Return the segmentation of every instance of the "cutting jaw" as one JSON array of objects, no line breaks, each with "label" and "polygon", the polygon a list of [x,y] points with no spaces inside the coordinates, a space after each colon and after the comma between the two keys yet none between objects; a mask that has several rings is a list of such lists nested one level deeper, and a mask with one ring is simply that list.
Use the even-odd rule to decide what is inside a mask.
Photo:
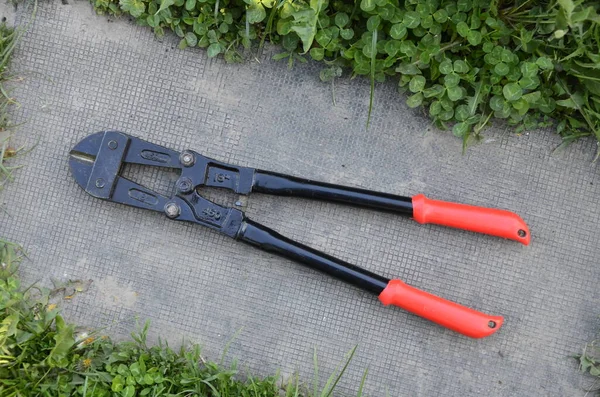
[{"label": "cutting jaw", "polygon": [[181,169],[178,152],[131,137],[126,134],[116,131],[104,131],[90,135],[78,143],[70,152],[69,164],[74,178],[80,187],[94,197],[142,208],[163,212],[168,198],[120,176],[124,163],[148,165],[176,169]]},{"label": "cutting jaw", "polygon": [[129,149],[130,139],[126,135],[115,132],[100,132],[87,137],[83,140],[71,151],[70,162],[71,169],[77,182],[86,192],[95,197],[105,199],[110,199],[115,189],[123,163],[124,158]]},{"label": "cutting jaw", "polygon": [[86,191],[91,194],[87,189],[90,180],[90,176],[94,167],[97,156],[104,137],[104,132],[99,132],[85,138],[76,145],[70,152],[69,163],[72,174],[78,185]]}]

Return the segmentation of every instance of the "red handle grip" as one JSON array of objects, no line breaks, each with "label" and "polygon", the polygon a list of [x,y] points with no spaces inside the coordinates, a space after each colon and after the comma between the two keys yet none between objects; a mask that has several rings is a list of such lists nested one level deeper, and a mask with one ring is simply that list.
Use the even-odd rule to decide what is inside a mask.
[{"label": "red handle grip", "polygon": [[521,242],[525,245],[528,245],[530,241],[530,235],[528,227],[521,217],[511,211],[473,206],[429,199],[422,194],[412,197],[413,213],[413,218],[419,223],[423,224],[430,223],[501,237]]},{"label": "red handle grip", "polygon": [[408,285],[400,280],[391,280],[379,296],[379,300],[385,305],[394,305],[434,322],[442,326],[472,338],[483,338],[496,332],[501,326],[503,322],[503,316],[491,316],[447,300]]}]

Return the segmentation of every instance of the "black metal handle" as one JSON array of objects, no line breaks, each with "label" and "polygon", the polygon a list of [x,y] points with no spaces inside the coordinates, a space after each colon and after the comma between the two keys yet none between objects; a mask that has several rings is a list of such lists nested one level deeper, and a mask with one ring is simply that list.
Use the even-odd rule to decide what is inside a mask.
[{"label": "black metal handle", "polygon": [[399,196],[386,193],[369,191],[369,190],[324,183],[263,170],[256,170],[254,174],[254,178],[252,186],[252,191],[274,195],[287,196],[294,196],[321,200],[339,202],[364,207],[395,212],[411,216],[413,215],[412,198]]},{"label": "black metal handle", "polygon": [[309,247],[285,237],[273,230],[246,218],[236,238],[241,241],[261,249],[298,262],[331,275],[342,280],[379,295],[388,285],[388,279]]}]

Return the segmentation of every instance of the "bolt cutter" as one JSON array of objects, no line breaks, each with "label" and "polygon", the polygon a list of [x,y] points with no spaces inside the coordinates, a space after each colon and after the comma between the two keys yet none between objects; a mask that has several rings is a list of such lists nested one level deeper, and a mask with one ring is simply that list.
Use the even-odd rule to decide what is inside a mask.
[{"label": "bolt cutter", "polygon": [[[181,153],[116,131],[104,131],[90,135],[77,144],[70,153],[70,168],[77,183],[88,193],[97,198],[163,213],[170,219],[196,223],[218,231],[230,237],[266,251],[285,257],[326,273],[377,295],[384,305],[395,305],[447,328],[473,338],[487,337],[497,331],[503,323],[503,317],[488,315],[412,287],[399,280],[391,280],[285,237],[273,230],[247,218],[241,210],[216,204],[200,195],[199,187],[212,187],[229,189],[238,194],[246,195],[252,192],[283,196],[292,196],[337,202],[410,216],[420,223],[432,223],[511,239],[527,245],[530,241],[529,229],[523,220],[512,212],[433,200],[420,194],[411,198],[384,193],[314,181],[284,174],[233,165],[208,158],[196,152],[187,150]],[[166,197],[119,175],[125,164],[136,164],[180,170],[181,174],[175,184],[173,196]]]}]

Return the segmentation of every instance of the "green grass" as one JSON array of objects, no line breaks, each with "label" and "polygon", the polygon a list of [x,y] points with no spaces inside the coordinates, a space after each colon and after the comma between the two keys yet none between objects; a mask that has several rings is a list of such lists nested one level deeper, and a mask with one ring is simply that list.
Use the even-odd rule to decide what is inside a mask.
[{"label": "green grass", "polygon": [[[277,375],[264,377],[252,375],[238,369],[236,364],[226,367],[221,364],[227,348],[219,362],[213,362],[202,356],[200,348],[196,345],[172,349],[165,341],[149,347],[147,340],[148,323],[132,334],[130,340],[116,343],[98,331],[77,335],[75,325],[66,323],[61,315],[61,309],[54,303],[57,293],[65,288],[50,289],[35,285],[23,287],[17,271],[23,254],[18,245],[0,241],[0,395],[4,397],[31,396],[84,396],[91,397],[110,396],[129,397],[136,396],[277,397],[330,397],[353,357],[356,347],[350,351],[326,381],[323,387],[319,389],[319,370],[316,350],[314,356],[315,373],[312,387],[303,384],[296,375],[284,380]],[[365,372],[356,395],[361,396],[367,373]]]},{"label": "green grass", "polygon": [[9,111],[11,106],[15,105],[15,100],[10,96],[7,87],[7,82],[13,80],[9,70],[11,56],[20,36],[20,31],[7,26],[4,22],[0,26],[0,191],[6,183],[13,180],[12,170],[20,167],[8,165],[7,161],[17,156],[24,148],[15,148],[10,145],[11,132],[14,127],[9,116]]}]

